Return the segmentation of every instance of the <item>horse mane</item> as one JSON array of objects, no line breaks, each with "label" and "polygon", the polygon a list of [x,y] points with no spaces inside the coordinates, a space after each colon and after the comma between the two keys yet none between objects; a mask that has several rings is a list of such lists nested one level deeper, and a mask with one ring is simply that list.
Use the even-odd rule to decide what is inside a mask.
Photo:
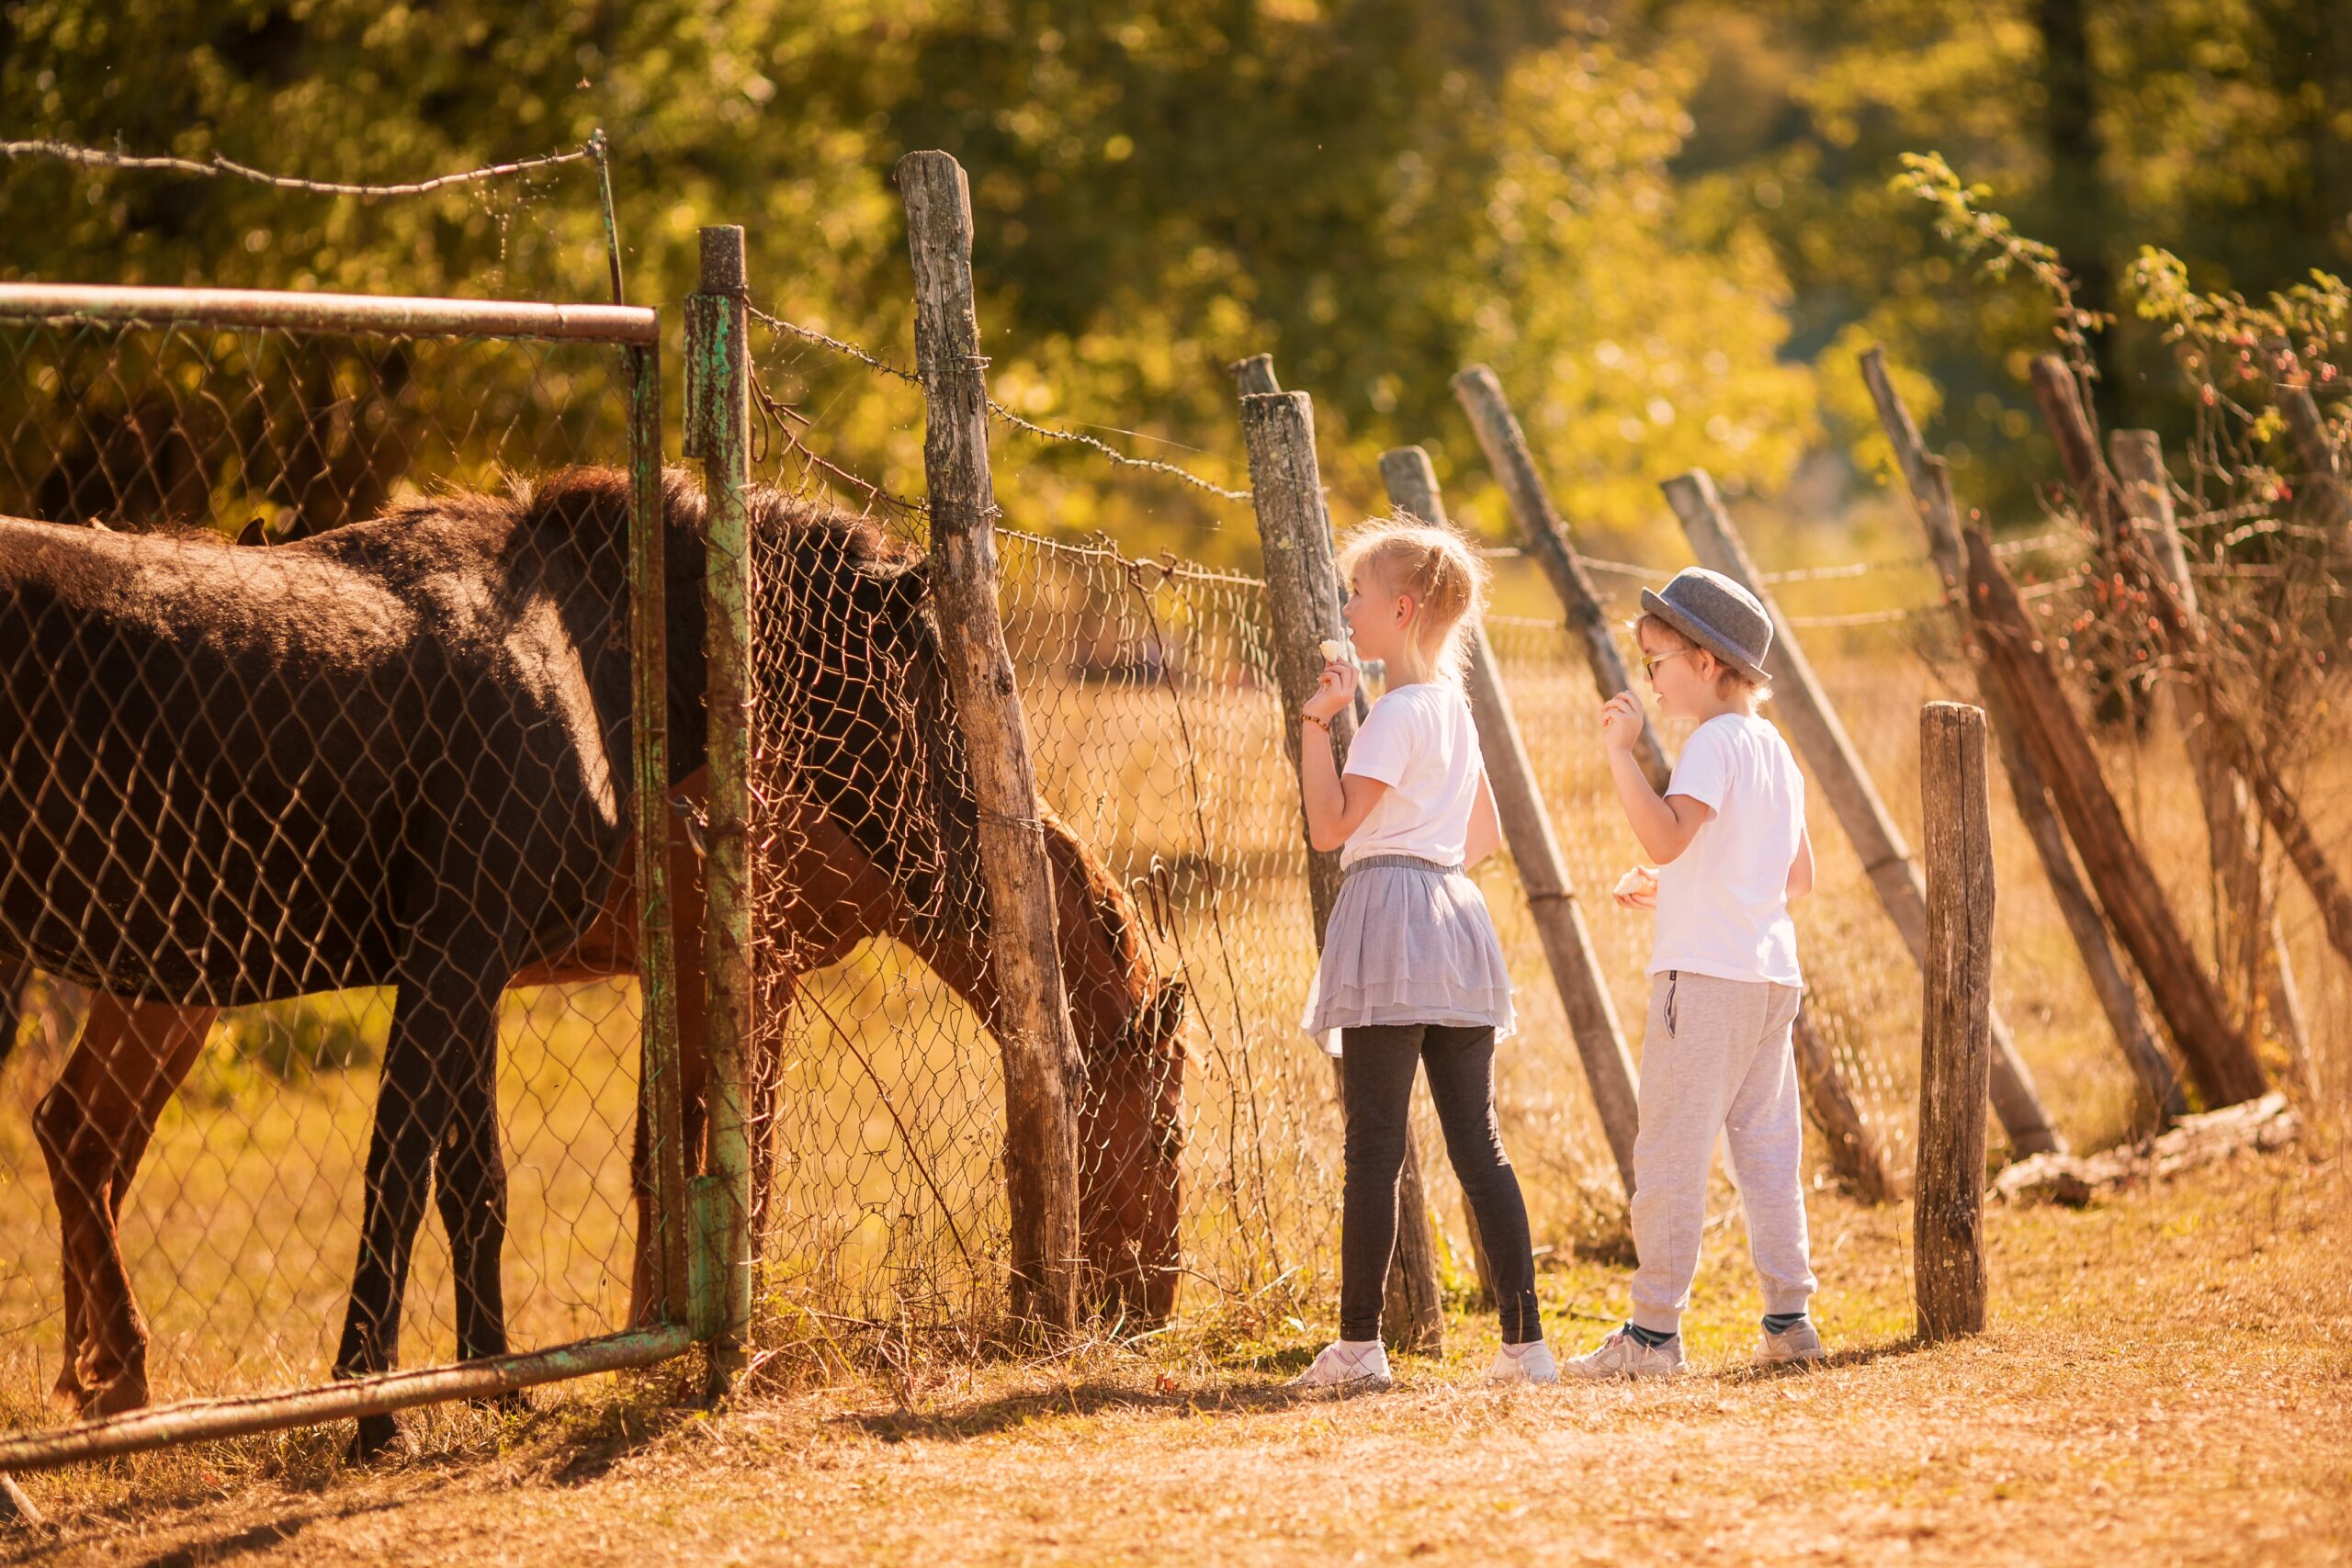
[{"label": "horse mane", "polygon": [[[430,518],[500,523],[518,522],[535,529],[566,530],[580,527],[587,519],[626,515],[635,498],[635,478],[625,468],[608,466],[571,466],[541,475],[502,469],[493,487],[481,488],[451,482],[438,483],[424,493],[388,502],[376,515],[384,521],[415,523]],[[700,537],[706,527],[707,503],[702,490],[687,469],[669,466],[662,474],[664,520],[669,529]]]},{"label": "horse mane", "polygon": [[1153,977],[1142,940],[1142,923],[1132,900],[1111,868],[1061,817],[1041,800],[1038,809],[1049,856],[1062,861],[1074,873],[1091,929],[1105,941],[1130,998],[1139,998]]},{"label": "horse mane", "polygon": [[922,550],[866,517],[846,513],[827,502],[773,487],[754,485],[746,495],[747,510],[753,549],[780,545],[794,547],[809,544],[858,570],[888,571],[918,566],[925,558]]}]

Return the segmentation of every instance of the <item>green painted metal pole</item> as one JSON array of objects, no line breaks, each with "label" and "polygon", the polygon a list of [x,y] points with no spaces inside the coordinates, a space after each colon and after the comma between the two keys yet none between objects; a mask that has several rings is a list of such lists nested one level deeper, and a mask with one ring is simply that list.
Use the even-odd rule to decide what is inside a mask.
[{"label": "green painted metal pole", "polygon": [[639,1309],[648,1321],[683,1325],[686,1314],[686,1173],[672,891],[669,886],[666,801],[669,764],[662,399],[658,347],[648,344],[625,350],[629,384],[630,464],[633,493],[631,585],[637,824],[635,857],[641,1032],[640,1116],[648,1122],[639,1222],[652,1235],[658,1277]]},{"label": "green painted metal pole", "polygon": [[484,1399],[513,1390],[593,1374],[653,1365],[684,1352],[692,1341],[682,1325],[634,1329],[553,1349],[432,1368],[404,1371],[266,1395],[191,1401],[158,1406],[42,1433],[0,1439],[0,1470],[28,1472],[169,1447],[381,1414],[458,1399]]},{"label": "green painted metal pole", "polygon": [[709,740],[706,942],[708,1132],[705,1172],[694,1196],[700,1278],[694,1291],[693,1326],[711,1348],[711,1396],[722,1396],[740,1368],[750,1319],[753,1211],[750,1069],[752,1030],[751,950],[753,894],[749,839],[752,673],[751,575],[747,512],[749,479],[749,377],[746,358],[747,290],[744,234],[739,226],[711,226],[701,230],[701,288],[687,299],[687,454],[705,463]]}]

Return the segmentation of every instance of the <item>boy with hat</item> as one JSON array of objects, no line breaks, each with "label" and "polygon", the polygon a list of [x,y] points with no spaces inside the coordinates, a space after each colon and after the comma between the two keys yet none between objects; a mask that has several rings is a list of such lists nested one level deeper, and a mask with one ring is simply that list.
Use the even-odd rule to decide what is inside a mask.
[{"label": "boy with hat", "polygon": [[1644,727],[1640,700],[1622,692],[1602,706],[1600,726],[1613,780],[1637,840],[1657,865],[1633,870],[1615,889],[1621,906],[1656,909],[1652,992],[1641,1069],[1632,1224],[1638,1258],[1632,1321],[1562,1370],[1589,1379],[1679,1374],[1685,1367],[1679,1325],[1698,1264],[1715,1140],[1724,1137],[1765,1300],[1759,1362],[1820,1359],[1824,1347],[1805,1314],[1814,1287],[1801,1179],[1802,1127],[1792,1038],[1803,987],[1787,899],[1811,890],[1815,863],[1804,824],[1804,783],[1794,758],[1774,727],[1758,716],[1772,629],[1765,609],[1743,586],[1715,572],[1692,568],[1677,575],[1661,594],[1645,590],[1634,632],[1662,716],[1696,722],[1663,796],[1650,787],[1632,752]]}]

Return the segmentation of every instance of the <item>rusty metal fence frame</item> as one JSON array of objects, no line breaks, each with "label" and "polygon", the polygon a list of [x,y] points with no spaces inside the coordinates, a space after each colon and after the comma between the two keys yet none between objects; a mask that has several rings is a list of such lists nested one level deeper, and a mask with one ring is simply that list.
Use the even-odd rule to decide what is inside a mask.
[{"label": "rusty metal fence frame", "polygon": [[443,1401],[481,1398],[583,1375],[651,1366],[679,1355],[718,1325],[690,1304],[689,1254],[701,1249],[691,1235],[682,1122],[682,1064],[668,869],[666,636],[663,615],[662,442],[659,315],[652,308],[224,289],[0,283],[0,330],[64,324],[117,329],[277,329],[297,333],[399,334],[423,338],[588,343],[612,346],[622,361],[632,497],[629,561],[635,798],[643,1111],[650,1118],[659,1282],[652,1323],[535,1351],[401,1371],[272,1393],[187,1400],[42,1431],[0,1434],[0,1472],[30,1472],[187,1443],[387,1413]]}]

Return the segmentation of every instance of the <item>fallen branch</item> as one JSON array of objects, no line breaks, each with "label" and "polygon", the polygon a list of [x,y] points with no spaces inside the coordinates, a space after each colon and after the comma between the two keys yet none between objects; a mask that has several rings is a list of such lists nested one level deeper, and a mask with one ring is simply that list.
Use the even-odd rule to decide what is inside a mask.
[{"label": "fallen branch", "polygon": [[2052,1202],[2080,1207],[2105,1194],[2142,1183],[2167,1179],[2186,1170],[2216,1163],[2243,1149],[2269,1153],[2296,1142],[2301,1130],[2301,1120],[2280,1093],[2273,1093],[2212,1112],[2184,1117],[2173,1128],[2150,1140],[2087,1156],[2051,1154],[2035,1156],[2007,1167],[1996,1177],[1989,1195],[1994,1201],[2026,1205]]}]

